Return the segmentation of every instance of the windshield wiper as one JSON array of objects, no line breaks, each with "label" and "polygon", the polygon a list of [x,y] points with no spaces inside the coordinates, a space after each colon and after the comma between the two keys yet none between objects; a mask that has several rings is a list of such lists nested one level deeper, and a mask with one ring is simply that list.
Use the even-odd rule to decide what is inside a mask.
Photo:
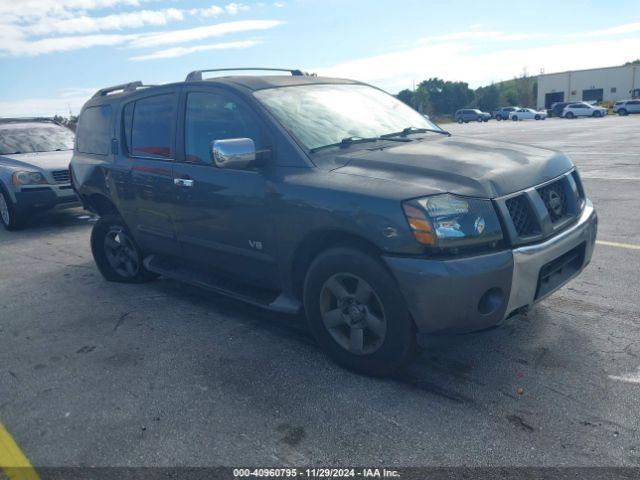
[{"label": "windshield wiper", "polygon": [[311,147],[310,152],[316,152],[327,148],[336,147],[345,147],[352,144],[368,142],[374,142],[379,140],[379,137],[367,137],[351,136],[344,138],[339,142],[312,148]]},{"label": "windshield wiper", "polygon": [[432,129],[413,127],[405,127],[402,131],[385,134],[381,135],[380,138],[386,138],[402,136],[406,136],[410,134],[418,133],[422,133],[431,132],[451,136],[450,132],[440,129],[441,130],[436,129]]},{"label": "windshield wiper", "polygon": [[309,151],[313,153],[325,149],[335,147],[344,147],[348,146],[352,144],[370,142],[375,142],[383,139],[389,141],[398,141],[400,142],[411,141],[404,138],[392,138],[388,136],[383,135],[376,137],[365,137],[353,136],[344,138],[339,142],[335,143],[312,148]]}]

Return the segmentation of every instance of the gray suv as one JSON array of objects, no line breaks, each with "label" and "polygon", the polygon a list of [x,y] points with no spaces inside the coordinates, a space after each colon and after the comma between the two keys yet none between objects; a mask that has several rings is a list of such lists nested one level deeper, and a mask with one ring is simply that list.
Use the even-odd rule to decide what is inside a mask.
[{"label": "gray suv", "polygon": [[161,275],[203,287],[267,309],[294,314],[304,312],[317,342],[340,364],[370,374],[385,375],[408,363],[427,335],[437,332],[468,332],[489,328],[550,294],[579,273],[590,261],[596,235],[596,214],[571,160],[564,154],[535,147],[452,136],[392,96],[372,86],[350,80],[309,76],[293,69],[290,75],[203,77],[203,71],[192,72],[184,82],[146,88],[139,81],[98,91],[82,109],[71,168],[74,185],[86,207],[101,216],[91,233],[91,247],[98,269],[109,282],[144,282]]},{"label": "gray suv", "polygon": [[460,109],[455,112],[454,119],[458,123],[467,123],[471,121],[483,122],[487,122],[491,118],[491,114],[487,112],[483,112],[477,109]]},{"label": "gray suv", "polygon": [[14,230],[20,227],[29,214],[57,207],[67,207],[80,205],[72,189],[69,176],[69,164],[71,159],[74,140],[74,136],[72,131],[50,119],[42,118],[20,118],[12,119],[0,119],[0,221],[7,230]]}]

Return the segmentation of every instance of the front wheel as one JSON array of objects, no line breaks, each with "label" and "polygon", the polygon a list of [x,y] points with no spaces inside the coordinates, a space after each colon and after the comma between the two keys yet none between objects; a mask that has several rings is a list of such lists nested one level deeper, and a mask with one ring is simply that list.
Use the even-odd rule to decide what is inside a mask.
[{"label": "front wheel", "polygon": [[413,323],[402,294],[394,279],[381,263],[372,257],[354,248],[340,247],[324,252],[314,260],[307,273],[304,286],[304,306],[311,330],[318,342],[337,363],[347,368],[371,375],[387,375],[409,363],[417,351],[416,337]]},{"label": "front wheel", "polygon": [[595,118],[601,117],[602,115],[603,114],[599,111],[594,111],[592,115]]},{"label": "front wheel", "polygon": [[539,120],[541,119],[540,115],[535,115],[535,120]]},{"label": "front wheel", "polygon": [[618,115],[620,116],[624,116],[628,115],[628,113],[626,109],[619,109],[618,111]]},{"label": "front wheel", "polygon": [[5,229],[11,231],[19,229],[22,225],[22,217],[18,213],[13,203],[2,186],[0,186],[0,221]]},{"label": "front wheel", "polygon": [[115,214],[111,214],[100,218],[93,228],[91,235],[91,246],[93,257],[100,272],[106,280],[121,283],[140,283],[151,280],[157,276],[153,273],[146,270],[143,264],[143,255],[121,217]]},{"label": "front wheel", "polygon": [[518,121],[518,117],[515,115],[513,115],[512,118],[513,121]]},{"label": "front wheel", "polygon": [[460,118],[458,118],[457,121],[458,124],[462,124],[463,122],[464,121]]}]

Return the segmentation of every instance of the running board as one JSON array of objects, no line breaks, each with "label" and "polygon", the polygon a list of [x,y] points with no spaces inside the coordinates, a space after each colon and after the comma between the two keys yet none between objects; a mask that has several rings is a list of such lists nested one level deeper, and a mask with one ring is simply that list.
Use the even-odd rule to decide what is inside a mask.
[{"label": "running board", "polygon": [[150,271],[175,280],[209,290],[222,295],[269,310],[290,314],[298,314],[303,308],[300,302],[286,294],[258,287],[251,286],[223,276],[193,268],[180,262],[154,255],[150,255],[143,260],[145,268]]}]

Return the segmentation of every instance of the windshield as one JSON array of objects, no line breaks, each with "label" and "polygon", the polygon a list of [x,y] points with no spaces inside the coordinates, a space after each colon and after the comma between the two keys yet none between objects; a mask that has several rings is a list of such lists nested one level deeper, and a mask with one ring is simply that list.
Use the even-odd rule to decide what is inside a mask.
[{"label": "windshield", "polygon": [[372,138],[391,133],[400,132],[409,127],[424,129],[441,130],[437,125],[392,96],[374,88],[362,85],[310,85],[274,88],[257,91],[254,94],[293,135],[309,150],[340,143],[345,138]]},{"label": "windshield", "polygon": [[61,150],[69,150],[73,149],[74,137],[73,133],[64,127],[53,124],[28,123],[18,123],[0,125],[0,155],[40,152],[45,152]]}]

